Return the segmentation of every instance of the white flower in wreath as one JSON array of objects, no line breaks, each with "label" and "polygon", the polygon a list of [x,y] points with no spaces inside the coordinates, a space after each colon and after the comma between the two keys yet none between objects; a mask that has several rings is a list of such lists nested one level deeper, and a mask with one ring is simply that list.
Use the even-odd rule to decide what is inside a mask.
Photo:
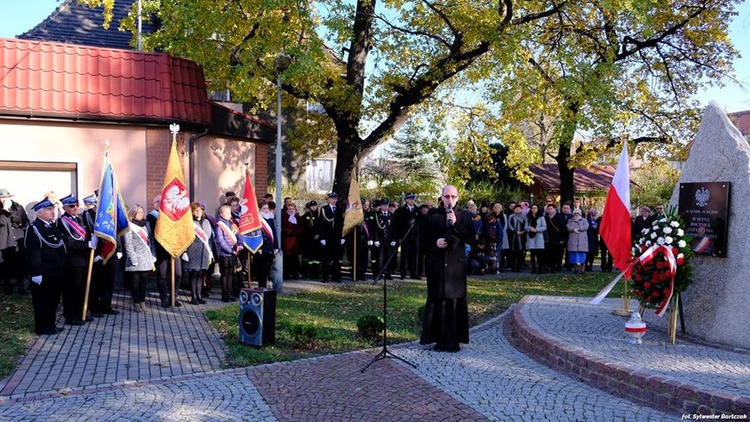
[{"label": "white flower in wreath", "polygon": [[649,232],[649,228],[643,228],[641,232],[643,234],[648,234]]},{"label": "white flower in wreath", "polygon": [[667,219],[665,218],[663,218],[659,220],[659,223],[666,223],[667,221]]},{"label": "white flower in wreath", "polygon": [[652,243],[649,239],[648,241],[645,242],[645,246],[650,247]]},{"label": "white flower in wreath", "polygon": [[632,255],[638,255],[640,251],[639,248],[635,247],[633,247],[631,251]]},{"label": "white flower in wreath", "polygon": [[665,234],[669,234],[673,231],[671,227],[668,226],[664,228],[663,231]]},{"label": "white flower in wreath", "polygon": [[679,227],[679,222],[675,221],[672,221],[670,224],[672,227],[677,228]]},{"label": "white flower in wreath", "polygon": [[684,255],[683,253],[679,253],[676,258],[679,259],[684,259]]},{"label": "white flower in wreath", "polygon": [[672,244],[674,240],[671,236],[667,236],[664,240],[664,241],[666,245],[670,245]]},{"label": "white flower in wreath", "polygon": [[687,244],[686,243],[684,240],[679,240],[678,242],[678,246],[679,248],[683,248],[686,247]]},{"label": "white flower in wreath", "polygon": [[665,239],[661,237],[660,236],[657,240],[657,244],[662,245],[665,243]]},{"label": "white flower in wreath", "polygon": [[684,231],[681,229],[677,229],[677,235],[678,237],[682,237],[684,235]]},{"label": "white flower in wreath", "polygon": [[650,238],[653,239],[657,238],[658,234],[657,236],[657,233],[654,232],[653,234],[652,232]]}]

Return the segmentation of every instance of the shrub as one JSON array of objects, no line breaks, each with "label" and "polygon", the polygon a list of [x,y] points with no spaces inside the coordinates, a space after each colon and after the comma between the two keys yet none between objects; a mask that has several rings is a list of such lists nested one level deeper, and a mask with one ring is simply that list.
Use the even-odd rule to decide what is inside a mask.
[{"label": "shrub", "polygon": [[358,331],[360,335],[366,338],[375,338],[379,336],[381,332],[385,329],[385,325],[381,317],[377,316],[369,315],[360,317],[357,321],[357,325]]},{"label": "shrub", "polygon": [[310,349],[314,348],[318,340],[318,329],[316,326],[308,324],[295,324],[290,327],[289,330],[291,337],[292,346],[297,349]]}]

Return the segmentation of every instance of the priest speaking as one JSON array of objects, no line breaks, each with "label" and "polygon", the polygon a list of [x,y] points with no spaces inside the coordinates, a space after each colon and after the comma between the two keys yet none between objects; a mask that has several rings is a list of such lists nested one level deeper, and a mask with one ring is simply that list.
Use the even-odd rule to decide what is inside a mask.
[{"label": "priest speaking", "polygon": [[424,313],[423,326],[420,343],[425,344],[437,343],[433,350],[447,352],[458,352],[460,348],[459,343],[468,343],[469,329],[468,325],[467,288],[467,267],[469,248],[474,238],[469,212],[455,208],[458,202],[458,192],[455,186],[448,185],[443,188],[441,195],[443,207],[431,210],[427,217],[427,227],[426,234],[429,248],[426,260],[428,295]]}]

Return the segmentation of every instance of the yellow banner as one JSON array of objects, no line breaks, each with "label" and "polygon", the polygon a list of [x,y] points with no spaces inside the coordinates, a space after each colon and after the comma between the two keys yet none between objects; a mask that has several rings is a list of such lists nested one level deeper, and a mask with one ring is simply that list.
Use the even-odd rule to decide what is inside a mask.
[{"label": "yellow banner", "polygon": [[353,174],[350,185],[346,211],[345,211],[342,236],[345,235],[364,220],[364,216],[362,207],[359,187],[356,180],[356,174]]},{"label": "yellow banner", "polygon": [[166,251],[173,257],[179,257],[190,245],[194,241],[195,235],[191,210],[191,203],[183,172],[176,149],[176,142],[173,141],[162,190],[158,216],[154,234],[155,238]]}]

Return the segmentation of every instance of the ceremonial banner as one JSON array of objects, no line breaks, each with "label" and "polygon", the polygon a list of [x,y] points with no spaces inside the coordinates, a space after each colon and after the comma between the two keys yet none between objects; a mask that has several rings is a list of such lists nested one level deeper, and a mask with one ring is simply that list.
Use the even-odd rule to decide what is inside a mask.
[{"label": "ceremonial banner", "polygon": [[344,217],[342,236],[345,235],[357,225],[363,221],[364,217],[361,201],[359,186],[356,180],[356,174],[352,176],[349,191],[347,206]]},{"label": "ceremonial banner", "polygon": [[258,204],[250,178],[249,167],[246,171],[246,177],[243,195],[239,225],[239,231],[243,238],[243,242],[246,248],[252,253],[256,253],[263,246],[263,239],[261,230],[263,226],[259,211]]},{"label": "ceremonial banner", "polygon": [[176,141],[173,140],[169,159],[162,189],[160,206],[154,234],[155,238],[166,251],[173,257],[181,255],[190,245],[194,240],[195,236],[188,192],[176,148]]},{"label": "ceremonial banner", "polygon": [[94,225],[94,235],[101,239],[98,243],[98,249],[104,263],[115,253],[117,245],[117,237],[125,232],[129,231],[129,224],[125,209],[124,202],[120,194],[118,183],[113,169],[106,153],[105,153],[102,173],[102,177],[99,190],[98,203]]},{"label": "ceremonial banner", "polygon": [[[629,164],[627,148],[627,143],[625,143],[614,175],[608,193],[606,200],[600,228],[600,234],[611,254],[616,267],[622,271],[627,268],[631,257],[631,248],[632,244],[631,233],[630,204],[630,191]],[[628,273],[625,278],[629,278]]]}]

